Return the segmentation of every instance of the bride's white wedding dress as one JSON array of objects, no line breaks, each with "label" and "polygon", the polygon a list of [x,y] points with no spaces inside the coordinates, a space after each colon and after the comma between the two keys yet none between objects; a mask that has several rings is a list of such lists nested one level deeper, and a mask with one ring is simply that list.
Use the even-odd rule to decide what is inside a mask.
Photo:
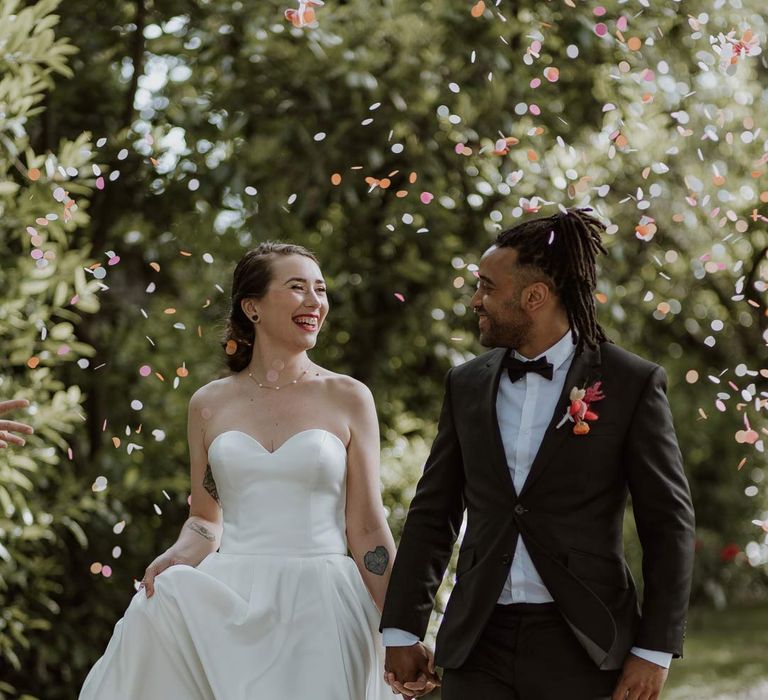
[{"label": "bride's white wedding dress", "polygon": [[117,624],[103,657],[92,668],[82,688],[79,700],[382,700],[393,696],[383,679],[383,651],[378,630],[379,614],[353,560],[348,556],[345,532],[346,449],[338,437],[323,429],[309,429],[296,434],[272,453],[244,431],[228,430],[215,437],[207,453],[223,509],[224,527],[220,550],[206,557],[196,568],[182,565],[168,568],[155,579],[155,595],[148,599],[142,589],[133,598],[123,618]]}]

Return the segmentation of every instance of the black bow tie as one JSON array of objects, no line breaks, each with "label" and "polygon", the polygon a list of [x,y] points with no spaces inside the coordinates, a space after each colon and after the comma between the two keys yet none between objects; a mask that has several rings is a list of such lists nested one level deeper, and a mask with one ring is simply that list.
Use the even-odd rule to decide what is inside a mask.
[{"label": "black bow tie", "polygon": [[522,361],[508,354],[502,362],[502,366],[508,370],[510,381],[515,382],[521,378],[528,372],[534,372],[549,380],[553,379],[553,364],[547,361],[545,356],[532,361]]}]

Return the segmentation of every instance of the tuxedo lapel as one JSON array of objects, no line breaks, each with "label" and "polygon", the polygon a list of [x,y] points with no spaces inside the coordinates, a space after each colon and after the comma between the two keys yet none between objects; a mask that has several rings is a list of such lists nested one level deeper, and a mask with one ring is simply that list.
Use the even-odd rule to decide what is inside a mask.
[{"label": "tuxedo lapel", "polygon": [[569,406],[569,396],[573,387],[584,387],[587,382],[591,384],[600,379],[599,373],[601,360],[599,346],[595,351],[585,347],[582,353],[574,358],[567,374],[563,388],[547,428],[520,495],[525,494],[546,468],[555,454],[571,431],[571,423],[556,428]]},{"label": "tuxedo lapel", "polygon": [[498,348],[488,354],[488,360],[482,368],[482,374],[478,386],[483,387],[481,392],[482,404],[481,409],[482,413],[481,417],[483,429],[482,434],[491,436],[487,444],[494,467],[504,484],[509,488],[512,495],[516,497],[513,481],[507,462],[506,455],[500,431],[497,410],[497,395],[502,369],[502,361],[507,353],[507,348]]}]

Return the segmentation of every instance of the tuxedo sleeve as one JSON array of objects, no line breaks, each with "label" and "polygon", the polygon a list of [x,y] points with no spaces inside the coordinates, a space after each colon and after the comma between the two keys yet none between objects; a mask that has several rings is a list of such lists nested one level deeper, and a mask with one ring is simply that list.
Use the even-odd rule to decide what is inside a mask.
[{"label": "tuxedo sleeve", "polygon": [[438,430],[408,513],[394,563],[383,610],[381,628],[395,628],[409,632],[423,639],[426,633],[436,594],[446,570],[463,519],[464,505],[463,495],[464,483],[463,463],[452,410],[451,389],[451,369],[446,377],[445,395],[438,425]]},{"label": "tuxedo sleeve", "polygon": [[657,366],[650,374],[635,410],[625,447],[625,461],[628,471],[628,481],[638,533],[642,548],[642,566],[644,585],[641,622],[634,643],[638,647],[671,653],[676,657],[681,656],[694,559],[694,510],[666,394],[667,380],[664,370]]}]

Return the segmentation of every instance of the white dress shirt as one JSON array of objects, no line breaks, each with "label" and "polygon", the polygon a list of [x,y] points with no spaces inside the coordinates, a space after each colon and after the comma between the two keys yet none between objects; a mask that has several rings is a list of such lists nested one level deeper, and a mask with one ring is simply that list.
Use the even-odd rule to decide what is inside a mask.
[{"label": "white dress shirt", "polygon": [[[497,418],[507,461],[516,492],[521,492],[554,412],[575,353],[575,347],[569,330],[560,340],[536,358],[527,358],[514,351],[514,357],[526,361],[544,356],[553,366],[553,379],[549,380],[534,372],[528,372],[513,384],[506,371],[502,371],[496,400]],[[507,580],[498,600],[498,604],[527,603],[546,603],[554,601],[534,566],[523,539],[520,535]],[[420,640],[414,634],[394,628],[384,628],[383,633],[384,646],[409,646]],[[630,651],[635,655],[667,668],[671,665],[672,654],[633,647]]]}]

